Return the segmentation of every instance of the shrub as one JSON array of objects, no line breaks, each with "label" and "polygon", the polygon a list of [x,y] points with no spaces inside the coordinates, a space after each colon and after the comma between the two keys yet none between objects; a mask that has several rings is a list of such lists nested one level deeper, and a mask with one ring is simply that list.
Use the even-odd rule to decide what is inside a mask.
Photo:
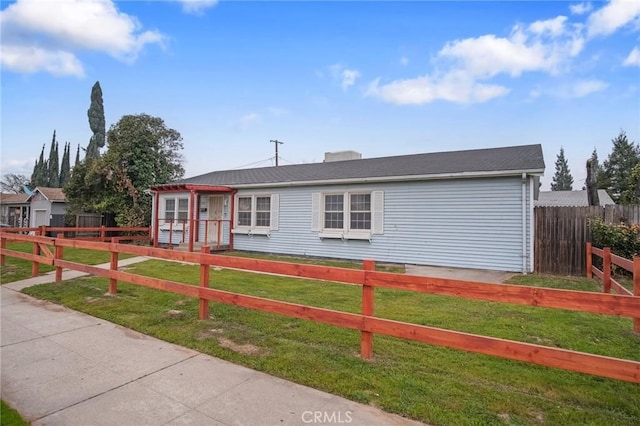
[{"label": "shrub", "polygon": [[640,255],[640,224],[633,225],[629,225],[625,223],[615,224],[605,224],[601,218],[592,218],[588,220],[591,233],[591,240],[594,246],[601,248],[606,247],[610,247],[613,253],[619,256],[631,259],[635,256]]}]

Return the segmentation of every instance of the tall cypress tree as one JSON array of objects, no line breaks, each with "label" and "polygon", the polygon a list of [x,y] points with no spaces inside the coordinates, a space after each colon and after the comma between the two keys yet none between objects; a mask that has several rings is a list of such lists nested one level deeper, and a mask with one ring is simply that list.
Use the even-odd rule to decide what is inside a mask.
[{"label": "tall cypress tree", "polygon": [[58,143],[56,139],[56,131],[54,130],[48,162],[47,175],[47,182],[46,186],[53,187],[59,187],[59,160]]},{"label": "tall cypress tree", "polygon": [[45,145],[43,145],[39,159],[36,162],[31,178],[31,184],[34,188],[38,186],[47,186],[47,164],[44,158],[44,153]]},{"label": "tall cypress tree", "polygon": [[555,164],[556,171],[552,181],[551,188],[552,191],[572,190],[573,178],[570,172],[567,161],[565,157],[563,147],[561,147],[560,152],[557,157]]},{"label": "tall cypress tree", "polygon": [[59,183],[60,187],[64,187],[64,186],[68,181],[71,173],[70,166],[70,143],[65,143],[64,151],[61,164],[60,171]]},{"label": "tall cypress tree", "polygon": [[100,158],[100,148],[105,146],[106,125],[104,113],[103,99],[101,87],[99,81],[96,81],[92,88],[91,95],[91,101],[90,106],[87,112],[90,128],[93,133],[86,150],[86,158]]},{"label": "tall cypress tree", "polygon": [[78,144],[75,160],[74,167],[78,165],[80,162],[80,145]]}]

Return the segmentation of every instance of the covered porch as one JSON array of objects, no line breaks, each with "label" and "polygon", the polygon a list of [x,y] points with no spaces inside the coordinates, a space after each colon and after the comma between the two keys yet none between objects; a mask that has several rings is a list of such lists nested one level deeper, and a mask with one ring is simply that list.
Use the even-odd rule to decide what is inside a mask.
[{"label": "covered porch", "polygon": [[236,191],[232,188],[224,186],[213,186],[176,183],[158,186],[151,188],[153,195],[152,230],[153,246],[180,249],[192,252],[201,250],[201,246],[209,246],[211,251],[229,250],[233,249],[232,219],[234,215],[234,195]]}]

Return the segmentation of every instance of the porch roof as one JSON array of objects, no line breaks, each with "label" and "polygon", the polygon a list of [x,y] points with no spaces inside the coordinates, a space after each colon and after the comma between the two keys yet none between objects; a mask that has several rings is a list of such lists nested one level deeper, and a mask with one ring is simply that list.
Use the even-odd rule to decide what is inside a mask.
[{"label": "porch roof", "polygon": [[227,186],[213,185],[192,184],[184,183],[172,183],[170,184],[157,185],[150,188],[152,191],[161,192],[178,192],[193,191],[203,193],[208,193],[233,192],[233,188]]}]

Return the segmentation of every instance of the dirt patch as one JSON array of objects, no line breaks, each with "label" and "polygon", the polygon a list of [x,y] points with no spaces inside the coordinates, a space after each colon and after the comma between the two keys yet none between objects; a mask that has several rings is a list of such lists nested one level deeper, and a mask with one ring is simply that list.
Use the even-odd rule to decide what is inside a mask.
[{"label": "dirt patch", "polygon": [[187,299],[182,299],[175,302],[176,307],[177,306],[182,306],[189,302],[189,300]]},{"label": "dirt patch", "polygon": [[264,351],[260,348],[254,345],[250,344],[239,344],[228,339],[223,337],[218,337],[217,340],[220,346],[238,353],[246,355],[263,355]]},{"label": "dirt patch", "polygon": [[166,312],[165,312],[163,316],[166,318],[181,318],[183,315],[183,311],[179,310],[173,310],[173,309]]},{"label": "dirt patch", "polygon": [[100,297],[92,297],[88,296],[90,297],[85,297],[84,300],[85,302],[90,304],[95,303],[103,299],[99,298]]},{"label": "dirt patch", "polygon": [[128,337],[139,340],[144,340],[148,337],[147,336],[141,333],[130,330],[123,327],[118,327],[121,328],[124,332],[124,334]]},{"label": "dirt patch", "polygon": [[209,339],[216,338],[225,331],[222,329],[210,329],[208,330],[202,330],[197,333],[196,338],[196,339],[200,341]]}]

